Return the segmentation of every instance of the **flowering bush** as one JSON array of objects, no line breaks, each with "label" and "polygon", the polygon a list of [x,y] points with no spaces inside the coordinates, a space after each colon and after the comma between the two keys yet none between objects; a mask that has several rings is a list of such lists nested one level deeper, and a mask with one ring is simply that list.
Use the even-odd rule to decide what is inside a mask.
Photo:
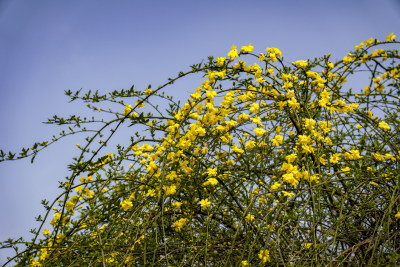
[{"label": "flowering bush", "polygon": [[[337,266],[350,262],[355,265],[377,265],[400,264],[400,148],[399,121],[400,103],[400,70],[398,51],[389,48],[398,45],[391,33],[383,42],[372,38],[363,42],[339,62],[332,62],[329,54],[316,59],[287,62],[278,48],[267,48],[265,53],[256,54],[250,44],[238,50],[234,45],[225,57],[209,58],[208,63],[193,65],[190,71],[183,73],[157,89],[112,91],[108,94],[65,92],[73,100],[83,100],[89,108],[112,115],[110,120],[91,120],[74,115],[68,118],[53,117],[48,123],[70,125],[70,132],[62,131],[60,137],[81,132],[92,133],[84,146],[78,146],[82,153],[69,166],[72,175],[61,183],[62,194],[51,203],[43,202],[47,211],[32,241],[24,243],[27,247],[8,262],[16,261],[20,265],[42,266],[97,265],[157,266],[220,265],[231,266],[300,265]],[[183,105],[163,93],[166,86],[195,73],[203,73],[204,80]],[[60,138],[56,137],[50,142],[37,143],[31,148],[22,150],[20,155],[0,153],[2,160],[36,156],[39,151]],[[126,125],[133,136],[123,144],[119,143],[113,155],[106,145]],[[9,240],[2,243],[3,247],[17,247],[21,240]],[[107,110],[94,107],[99,101],[114,107]],[[44,224],[49,221],[53,229],[44,229]],[[352,81],[358,81],[353,89],[347,85]],[[169,108],[158,107],[164,100]],[[94,129],[82,127],[92,124]]]}]

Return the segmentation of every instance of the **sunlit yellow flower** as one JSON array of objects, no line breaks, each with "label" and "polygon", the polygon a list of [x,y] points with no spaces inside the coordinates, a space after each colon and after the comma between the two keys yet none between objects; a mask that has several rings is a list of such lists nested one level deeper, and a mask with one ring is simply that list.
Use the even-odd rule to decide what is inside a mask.
[{"label": "sunlit yellow flower", "polygon": [[251,222],[254,221],[254,215],[250,214],[247,214],[247,216],[245,218],[247,222]]},{"label": "sunlit yellow flower", "polygon": [[251,44],[250,42],[248,46],[243,46],[240,51],[241,52],[247,53],[251,52],[254,48]]},{"label": "sunlit yellow flower", "polygon": [[346,167],[341,169],[343,172],[350,172],[351,169],[349,167]]},{"label": "sunlit yellow flower", "polygon": [[277,182],[275,182],[270,188],[270,190],[276,190],[283,184],[281,184]]},{"label": "sunlit yellow flower", "polygon": [[177,208],[180,209],[180,208],[182,204],[182,202],[173,202],[172,205]]},{"label": "sunlit yellow flower", "polygon": [[120,204],[124,210],[125,211],[126,211],[132,208],[133,206],[132,202],[128,199],[125,200],[120,203]]},{"label": "sunlit yellow flower", "polygon": [[308,64],[307,61],[299,60],[291,63],[294,65],[296,65],[300,68],[304,68],[307,67]]},{"label": "sunlit yellow flower", "polygon": [[379,127],[385,131],[387,131],[391,129],[391,127],[385,122],[383,121],[379,123]]},{"label": "sunlit yellow flower", "polygon": [[387,36],[386,37],[386,41],[389,41],[387,42],[392,41],[395,39],[396,35],[395,36],[393,32],[391,33]]},{"label": "sunlit yellow flower", "polygon": [[174,185],[170,186],[169,186],[165,188],[165,195],[167,196],[174,195],[176,192],[176,186]]},{"label": "sunlit yellow flower", "polygon": [[257,128],[253,130],[255,133],[255,135],[260,137],[261,136],[267,131],[261,128]]},{"label": "sunlit yellow flower", "polygon": [[217,174],[217,168],[208,168],[207,171],[208,176],[216,176]]},{"label": "sunlit yellow flower", "polygon": [[398,212],[397,213],[395,216],[396,219],[400,219],[400,211]]},{"label": "sunlit yellow flower", "polygon": [[271,143],[275,146],[278,147],[279,145],[283,143],[283,137],[280,135],[276,135],[275,138],[271,139]]},{"label": "sunlit yellow flower", "polygon": [[202,209],[209,207],[210,203],[211,204],[210,200],[209,202],[207,197],[206,199],[201,200],[200,202],[201,208],[204,208]]},{"label": "sunlit yellow flower", "polygon": [[269,262],[270,260],[269,250],[260,250],[259,255],[258,253],[259,260],[260,258],[263,262],[264,263]]},{"label": "sunlit yellow flower", "polygon": [[231,48],[231,49],[227,55],[230,59],[230,61],[233,61],[237,56],[238,58],[238,53],[237,49],[235,45],[234,44]]},{"label": "sunlit yellow flower", "polygon": [[226,58],[224,57],[218,57],[216,61],[218,65],[222,67],[224,65]]},{"label": "sunlit yellow flower", "polygon": [[177,221],[173,223],[172,227],[175,228],[175,231],[180,232],[183,227],[187,224],[188,220],[187,218],[182,218]]},{"label": "sunlit yellow flower", "polygon": [[294,193],[291,193],[286,191],[282,191],[283,196],[286,197],[287,196],[291,198],[293,197]]},{"label": "sunlit yellow flower", "polygon": [[205,182],[202,184],[205,186],[209,185],[214,186],[218,184],[218,180],[214,178],[210,178]]}]

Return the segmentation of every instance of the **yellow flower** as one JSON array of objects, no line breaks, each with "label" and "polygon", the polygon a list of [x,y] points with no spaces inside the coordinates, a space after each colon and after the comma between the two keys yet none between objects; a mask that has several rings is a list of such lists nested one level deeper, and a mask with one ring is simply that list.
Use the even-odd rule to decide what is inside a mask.
[{"label": "yellow flower", "polygon": [[41,264],[36,260],[32,258],[30,261],[29,266],[34,267],[40,267],[43,265]]},{"label": "yellow flower", "polygon": [[245,218],[247,222],[251,222],[254,221],[254,215],[248,214],[247,215]]},{"label": "yellow flower", "polygon": [[292,185],[293,186],[298,186],[296,185],[300,182],[294,177],[293,173],[287,173],[283,175],[282,176],[283,181]]},{"label": "yellow flower", "polygon": [[233,153],[234,152],[239,154],[241,154],[245,151],[242,149],[238,148],[238,147],[235,143],[234,147],[233,145],[231,149]]},{"label": "yellow flower", "polygon": [[248,261],[246,260],[241,262],[241,266],[248,266]]},{"label": "yellow flower", "polygon": [[343,172],[349,172],[351,169],[349,167],[346,167],[341,169]]},{"label": "yellow flower", "polygon": [[271,139],[271,143],[275,146],[277,147],[281,144],[283,143],[283,137],[280,135],[276,135],[274,139]]},{"label": "yellow flower", "polygon": [[293,197],[294,193],[291,193],[286,191],[282,191],[283,196],[286,197],[287,196],[291,198]]},{"label": "yellow flower", "polygon": [[283,184],[281,184],[277,182],[275,182],[270,188],[270,190],[276,190]]},{"label": "yellow flower", "polygon": [[174,195],[176,192],[176,186],[174,185],[170,186],[165,188],[165,192],[166,196]]},{"label": "yellow flower", "polygon": [[334,164],[338,163],[340,159],[340,157],[341,155],[337,153],[333,154],[330,158],[330,162]]},{"label": "yellow flower", "polygon": [[303,245],[305,249],[309,249],[312,245],[314,243],[303,243]]},{"label": "yellow flower", "polygon": [[202,184],[205,186],[209,185],[214,186],[218,184],[218,180],[214,178],[210,178],[205,182]]},{"label": "yellow flower", "polygon": [[251,52],[254,48],[251,44],[250,42],[248,46],[243,46],[240,51],[241,52],[247,53]]},{"label": "yellow flower", "polygon": [[209,207],[210,203],[211,204],[210,200],[209,202],[207,197],[206,199],[201,200],[200,203],[200,204],[203,209]]},{"label": "yellow flower", "polygon": [[307,65],[307,61],[299,60],[291,63],[294,65],[296,65],[300,68],[304,68],[307,67],[308,63]]},{"label": "yellow flower", "polygon": [[176,202],[172,203],[172,205],[179,209],[180,209],[180,208],[182,204],[182,202]]},{"label": "yellow flower", "polygon": [[218,65],[222,67],[224,65],[226,58],[224,57],[218,57],[216,61]]},{"label": "yellow flower", "polygon": [[263,53],[259,53],[259,59],[261,63],[263,60],[265,60],[266,55]]},{"label": "yellow flower", "polygon": [[125,200],[120,203],[120,204],[124,210],[125,211],[126,211],[132,208],[133,206],[132,202],[128,199]]},{"label": "yellow flower", "polygon": [[43,231],[44,236],[45,235],[49,235],[50,233],[50,231],[49,230],[45,228]]},{"label": "yellow flower", "polygon": [[356,46],[355,47],[356,50],[359,50],[363,48],[364,47],[364,43],[360,43],[360,45]]},{"label": "yellow flower", "polygon": [[255,113],[259,112],[259,110],[260,108],[258,103],[253,103],[250,108],[249,111],[253,113]]},{"label": "yellow flower", "polygon": [[260,259],[264,262],[263,263],[269,262],[270,260],[269,250],[260,250],[259,255],[258,253],[259,259]]},{"label": "yellow flower", "polygon": [[67,202],[66,203],[65,207],[68,211],[72,211],[74,209],[75,205],[76,204],[70,201],[69,201]]},{"label": "yellow flower", "polygon": [[246,149],[250,149],[249,150],[253,149],[256,145],[255,141],[251,140],[249,140],[245,145]]},{"label": "yellow flower", "polygon": [[379,127],[385,131],[389,130],[392,128],[385,122],[383,121],[379,123]]},{"label": "yellow flower", "polygon": [[208,168],[207,171],[208,176],[216,176],[217,174],[217,168]]},{"label": "yellow flower", "polygon": [[291,163],[294,162],[297,157],[297,154],[291,154],[285,157],[285,159],[289,162],[287,163]]},{"label": "yellow flower", "polygon": [[230,61],[233,61],[237,56],[238,58],[238,52],[235,45],[234,44],[231,48],[231,49],[227,55],[230,59]]},{"label": "yellow flower", "polygon": [[369,40],[365,40],[364,42],[368,48],[369,47],[372,46],[372,45],[374,41],[375,40],[371,37]]},{"label": "yellow flower", "polygon": [[122,114],[122,115],[126,116],[132,109],[132,106],[128,104],[127,104]]},{"label": "yellow flower", "polygon": [[272,62],[273,62],[277,61],[277,57],[282,57],[282,54],[280,50],[276,48],[266,48],[266,52],[267,51],[270,58]]},{"label": "yellow flower", "polygon": [[265,130],[261,128],[257,128],[253,130],[255,133],[255,135],[259,137],[263,135],[264,133],[265,135],[266,130]]},{"label": "yellow flower", "polygon": [[152,197],[156,196],[155,195],[155,190],[153,189],[149,189],[146,195]]},{"label": "yellow flower", "polygon": [[393,32],[391,33],[387,36],[386,37],[386,41],[389,41],[387,42],[392,41],[395,39],[396,35],[395,36]]},{"label": "yellow flower", "polygon": [[187,224],[188,220],[189,219],[183,218],[182,218],[177,221],[173,223],[172,227],[175,228],[175,231],[180,232],[183,227]]},{"label": "yellow flower", "polygon": [[397,213],[395,216],[396,219],[400,219],[400,211],[398,212]]}]

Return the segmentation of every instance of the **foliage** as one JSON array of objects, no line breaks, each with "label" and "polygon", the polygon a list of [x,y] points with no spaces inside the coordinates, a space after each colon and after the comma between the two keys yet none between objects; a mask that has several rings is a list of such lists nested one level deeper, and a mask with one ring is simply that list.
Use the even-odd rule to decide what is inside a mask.
[{"label": "foliage", "polygon": [[[398,51],[390,48],[398,44],[391,33],[384,42],[372,38],[362,43],[340,61],[331,63],[329,55],[305,61],[286,62],[278,48],[267,48],[265,53],[254,54],[252,45],[242,47],[239,52],[234,45],[225,59],[208,57],[208,62],[191,66],[191,70],[177,76],[155,90],[136,91],[132,88],[102,95],[98,93],[65,92],[73,100],[82,100],[90,108],[112,116],[112,119],[82,118],[76,115],[67,118],[53,117],[48,123],[70,126],[68,132],[63,131],[49,143],[42,142],[22,151],[19,157],[35,157],[38,151],[66,135],[84,132],[89,134],[79,156],[69,166],[72,175],[60,184],[63,193],[51,203],[43,201],[46,211],[32,241],[9,240],[2,243],[3,247],[18,247],[22,242],[27,247],[13,258],[19,265],[46,266],[88,265],[173,266],[206,265],[210,266],[317,265],[337,266],[349,262],[354,265],[377,265],[400,264],[400,182],[399,159],[400,66]],[[166,86],[195,73],[203,73],[204,81],[183,105],[163,93]],[[132,136],[125,147],[119,143],[113,155],[106,145],[126,125]],[[101,102],[111,106],[120,105],[117,111],[97,109],[94,104]],[[19,158],[15,154],[2,152],[2,160]],[[44,229],[44,224],[49,221],[53,229]],[[250,64],[243,59],[257,61]],[[348,87],[353,81],[355,88]],[[156,103],[167,107],[161,109]]]}]

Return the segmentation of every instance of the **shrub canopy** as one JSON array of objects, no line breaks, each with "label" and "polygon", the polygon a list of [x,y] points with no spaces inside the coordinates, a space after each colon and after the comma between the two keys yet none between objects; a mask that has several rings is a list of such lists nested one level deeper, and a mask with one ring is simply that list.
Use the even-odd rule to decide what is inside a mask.
[{"label": "shrub canopy", "polygon": [[[107,94],[65,91],[72,100],[81,100],[100,115],[91,119],[75,115],[65,118],[54,116],[47,123],[70,126],[50,141],[37,143],[30,148],[24,148],[19,155],[1,153],[2,161],[34,156],[43,148],[65,136],[82,132],[87,134],[86,143],[78,146],[82,152],[69,166],[71,175],[59,184],[62,192],[53,202],[43,201],[47,212],[38,218],[41,224],[31,241],[9,240],[0,244],[4,247],[20,247],[15,257],[9,260],[20,265],[42,266],[97,265],[158,266],[195,266],[336,265],[347,263],[377,265],[400,264],[400,176],[399,163],[400,65],[395,36],[391,33],[384,42],[372,38],[363,42],[341,60],[333,63],[328,55],[313,59],[287,62],[278,48],[269,48],[263,53],[255,54],[250,44],[238,50],[234,45],[226,57],[208,58],[208,62],[195,65],[156,89],[114,91]],[[196,73],[203,74],[204,80],[183,104],[166,95],[164,90],[178,80]],[[130,139],[122,141],[112,152],[107,144],[125,127],[130,131]],[[109,105],[110,109],[97,109],[98,102]],[[48,221],[52,229],[44,229]],[[25,246],[21,252],[21,241]]]}]

